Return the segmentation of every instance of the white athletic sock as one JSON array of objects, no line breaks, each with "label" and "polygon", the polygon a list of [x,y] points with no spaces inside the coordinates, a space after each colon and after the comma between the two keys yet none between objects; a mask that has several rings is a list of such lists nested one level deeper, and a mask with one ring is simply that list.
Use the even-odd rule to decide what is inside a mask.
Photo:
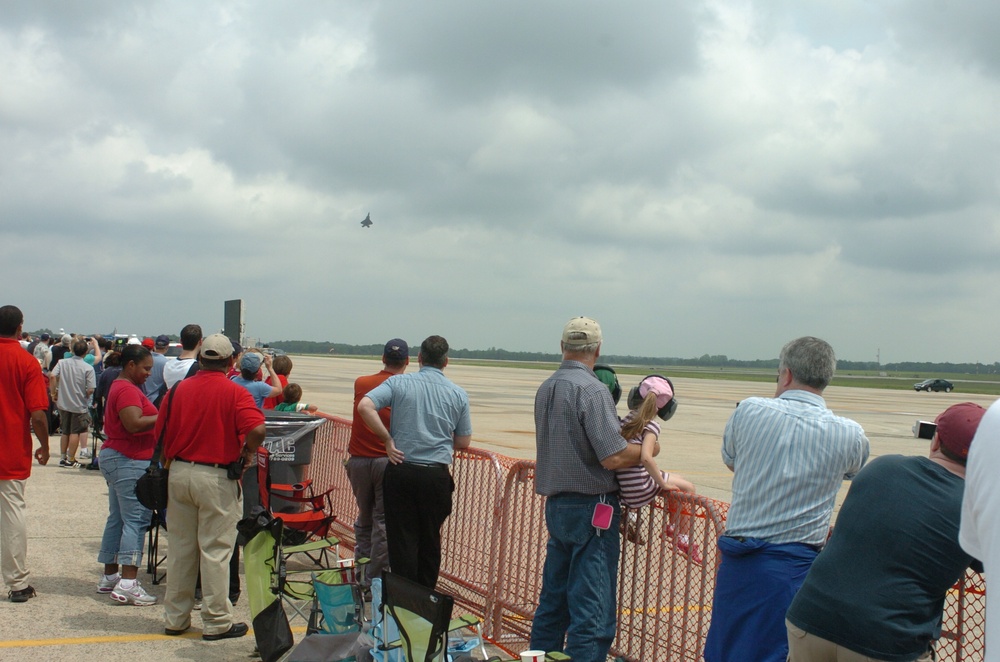
[{"label": "white athletic sock", "polygon": [[119,588],[124,590],[128,590],[134,587],[136,583],[136,579],[127,579],[121,578],[118,583]]}]

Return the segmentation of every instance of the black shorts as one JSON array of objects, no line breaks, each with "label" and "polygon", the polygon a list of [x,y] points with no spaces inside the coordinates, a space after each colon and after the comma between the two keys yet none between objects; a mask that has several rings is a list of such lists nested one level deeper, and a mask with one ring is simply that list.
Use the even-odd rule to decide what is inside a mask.
[{"label": "black shorts", "polygon": [[78,434],[87,432],[91,424],[91,419],[88,412],[79,413],[71,412],[59,409],[60,423],[60,427],[63,434]]}]

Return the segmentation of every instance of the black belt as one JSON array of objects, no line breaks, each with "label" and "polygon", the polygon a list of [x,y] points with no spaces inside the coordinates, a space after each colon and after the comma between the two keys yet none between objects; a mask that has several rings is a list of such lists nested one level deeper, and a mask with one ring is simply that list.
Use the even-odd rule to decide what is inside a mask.
[{"label": "black belt", "polygon": [[443,463],[429,463],[409,461],[404,461],[404,464],[407,464],[422,467],[440,469],[448,469],[450,465]]},{"label": "black belt", "polygon": [[173,461],[178,461],[196,465],[222,469],[227,469],[229,463],[218,463],[202,462],[187,460],[179,457],[175,457]]}]

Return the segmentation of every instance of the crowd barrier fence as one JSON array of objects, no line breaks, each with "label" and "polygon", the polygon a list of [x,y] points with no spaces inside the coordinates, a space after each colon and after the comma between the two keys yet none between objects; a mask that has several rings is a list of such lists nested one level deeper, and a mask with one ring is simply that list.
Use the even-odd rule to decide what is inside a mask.
[{"label": "crowd barrier fence", "polygon": [[[540,590],[547,537],[544,519],[544,498],[534,493],[534,461],[519,460],[481,449],[470,448],[456,452],[453,474],[456,485],[453,510],[442,531],[442,567],[438,588],[453,595],[463,610],[483,618],[485,637],[512,653],[527,648],[532,619]],[[634,523],[622,538],[618,588],[619,620],[612,654],[638,662],[672,662],[678,660],[700,660],[710,620],[718,557],[715,539],[722,533],[729,504],[702,496],[672,493],[657,497],[652,504],[634,512],[634,520],[624,511],[623,519]],[[354,549],[353,525],[358,509],[343,465],[347,460],[351,420],[339,417],[318,428],[308,475],[318,490],[332,489],[332,514],[336,516],[335,533],[347,549]],[[944,610],[942,636],[936,648],[938,661],[978,662],[984,659],[985,583],[983,576],[970,570],[948,595]]]}]

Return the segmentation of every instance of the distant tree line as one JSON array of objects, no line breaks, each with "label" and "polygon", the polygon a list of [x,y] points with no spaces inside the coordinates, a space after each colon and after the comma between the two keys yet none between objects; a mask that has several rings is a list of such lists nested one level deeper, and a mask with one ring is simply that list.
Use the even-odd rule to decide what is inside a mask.
[{"label": "distant tree line", "polygon": [[[713,368],[733,368],[757,370],[777,370],[778,359],[738,360],[729,358],[725,355],[705,355],[695,358],[657,357],[622,355],[602,355],[602,361],[617,365],[706,367]],[[1000,374],[1000,362],[989,364],[963,363],[900,362],[879,365],[875,362],[838,360],[838,371],[875,371],[921,373]],[[295,354],[335,354],[353,356],[380,356],[383,350],[383,344],[357,345],[339,343],[289,340],[271,342],[269,346]],[[517,352],[492,347],[484,350],[451,349],[449,354],[452,358],[503,361],[544,362],[560,362],[560,354],[539,352]],[[419,346],[411,343],[411,355],[415,359]]]}]

